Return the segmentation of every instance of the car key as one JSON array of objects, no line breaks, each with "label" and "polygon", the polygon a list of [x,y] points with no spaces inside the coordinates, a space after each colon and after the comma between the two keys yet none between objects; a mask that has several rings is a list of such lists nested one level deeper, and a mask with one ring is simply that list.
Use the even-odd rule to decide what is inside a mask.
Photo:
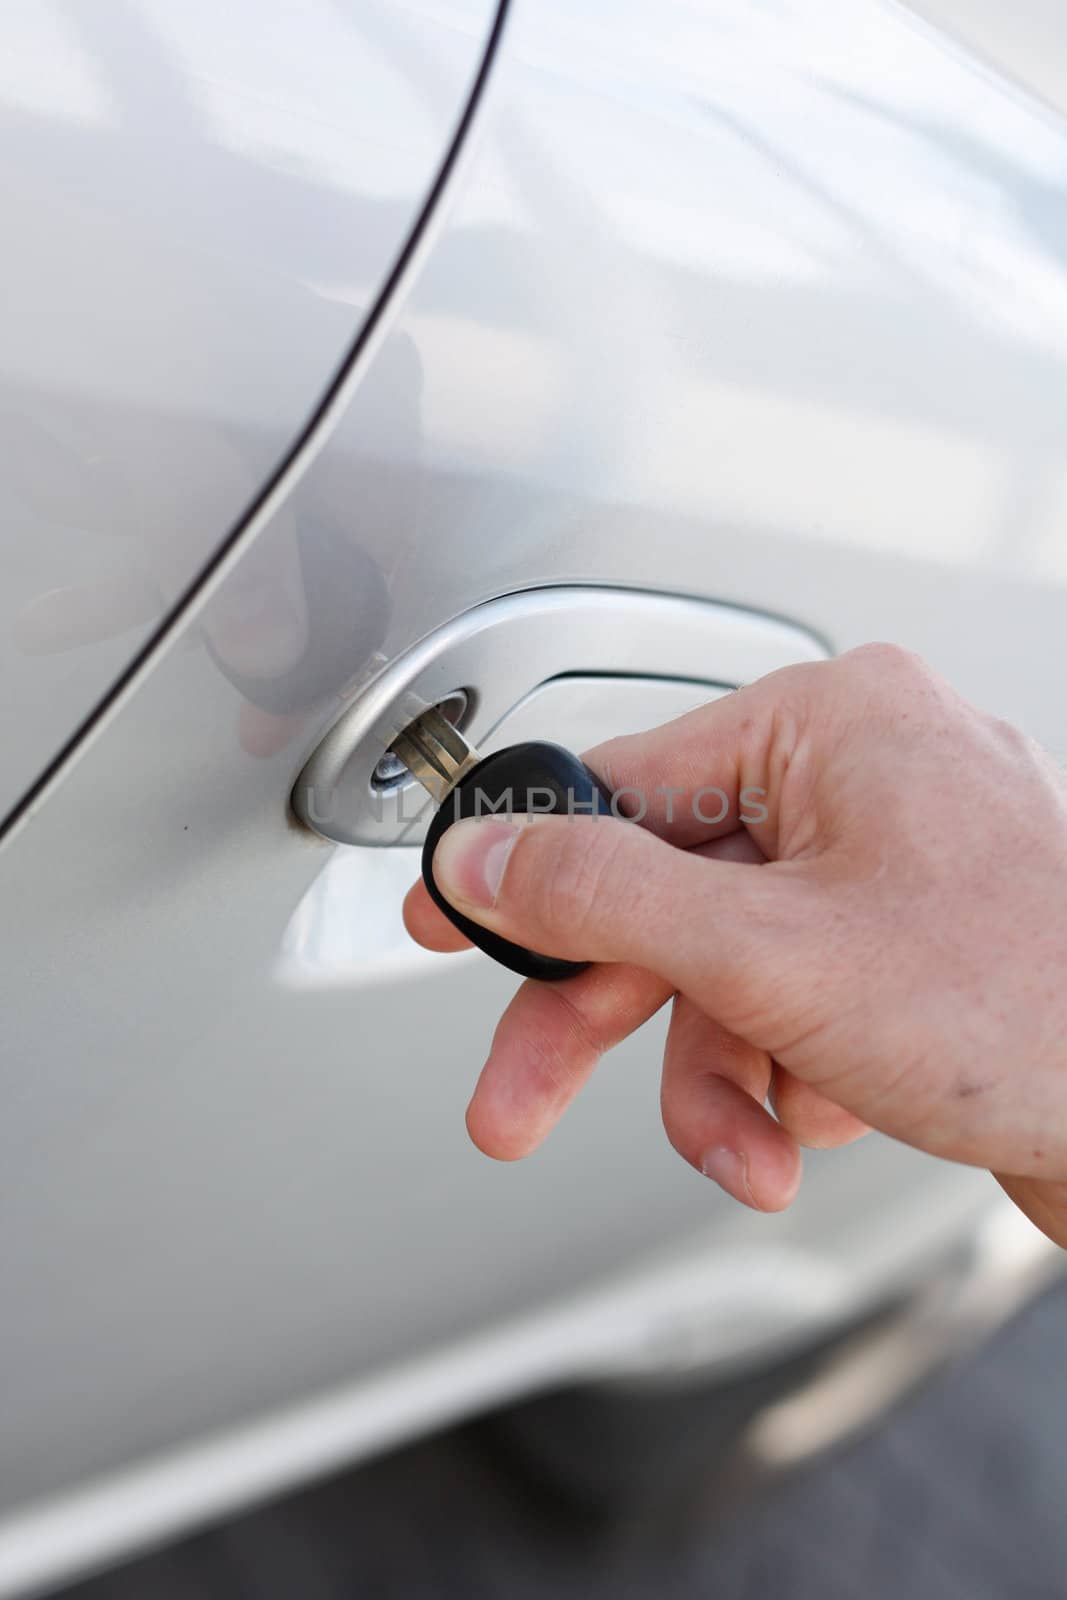
[{"label": "car key", "polygon": [[498,962],[524,977],[555,981],[583,972],[590,963],[563,960],[539,954],[505,939],[463,916],[444,898],[433,878],[432,863],[435,847],[446,830],[458,819],[499,812],[517,813],[607,814],[611,809],[611,795],[578,758],[560,746],[545,742],[524,742],[483,758],[437,708],[428,709],[395,738],[390,748],[439,805],[430,824],[422,854],[422,876],[432,899],[450,920],[473,943]]}]

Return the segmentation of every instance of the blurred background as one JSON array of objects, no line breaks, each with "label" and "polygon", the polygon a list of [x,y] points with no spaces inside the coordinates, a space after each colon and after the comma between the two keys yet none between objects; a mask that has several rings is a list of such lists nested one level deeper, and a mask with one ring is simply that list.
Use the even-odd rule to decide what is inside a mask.
[{"label": "blurred background", "polygon": [[[895,1600],[902,1594],[936,1600],[1062,1600],[1067,1588],[1067,1398],[1063,1354],[1067,1337],[1067,1287],[1056,1287],[1034,1302],[994,1339],[900,1405],[877,1431],[769,1482],[735,1482],[728,1454],[699,1463],[686,1491],[673,1498],[669,1484],[653,1485],[647,1502],[610,1516],[592,1491],[564,1493],[540,1471],[536,1450],[515,1441],[516,1419],[485,1419],[419,1444],[88,1584],[64,1591],[64,1600],[230,1600],[242,1596],[335,1600],[358,1596],[536,1600],[766,1600],[767,1595],[790,1600]],[[596,1435],[596,1412],[577,1402],[573,1421]],[[612,1437],[603,1432],[595,1439],[610,1478]],[[671,1426],[684,1434],[686,1415],[676,1412]]]}]

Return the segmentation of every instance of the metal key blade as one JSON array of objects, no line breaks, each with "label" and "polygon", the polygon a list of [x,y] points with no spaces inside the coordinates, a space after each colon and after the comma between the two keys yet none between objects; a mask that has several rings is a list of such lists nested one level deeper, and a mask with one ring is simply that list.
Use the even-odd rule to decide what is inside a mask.
[{"label": "metal key blade", "polygon": [[452,723],[435,708],[431,707],[403,730],[394,740],[390,748],[437,803],[441,804],[458,781],[480,762],[480,756]]}]

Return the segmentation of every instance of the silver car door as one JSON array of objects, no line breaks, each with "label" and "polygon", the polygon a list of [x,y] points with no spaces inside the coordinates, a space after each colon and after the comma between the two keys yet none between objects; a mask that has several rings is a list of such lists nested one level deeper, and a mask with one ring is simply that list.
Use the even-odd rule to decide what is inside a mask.
[{"label": "silver car door", "polygon": [[4,215],[4,286],[0,315],[0,813],[7,814],[180,601],[307,427],[393,270],[450,148],[485,54],[496,9],[494,0],[436,0],[408,9],[379,0],[317,0],[311,4],[147,0],[86,6],[72,0],[18,0],[4,9],[0,80],[0,194]]}]

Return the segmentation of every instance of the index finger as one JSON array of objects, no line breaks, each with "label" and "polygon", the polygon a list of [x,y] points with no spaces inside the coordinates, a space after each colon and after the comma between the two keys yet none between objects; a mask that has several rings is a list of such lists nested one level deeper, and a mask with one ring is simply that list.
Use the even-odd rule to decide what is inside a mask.
[{"label": "index finger", "polygon": [[683,849],[745,829],[769,858],[777,855],[776,798],[772,790],[778,774],[772,771],[775,727],[784,706],[800,704],[808,695],[812,672],[819,672],[824,663],[808,663],[782,669],[646,732],[618,737],[588,750],[582,758],[618,799],[619,808],[646,828]]},{"label": "index finger", "polygon": [[454,952],[471,948],[471,942],[455,926],[432,900],[421,876],[407,892],[402,909],[403,921],[408,934],[419,944],[430,950],[443,953]]}]

